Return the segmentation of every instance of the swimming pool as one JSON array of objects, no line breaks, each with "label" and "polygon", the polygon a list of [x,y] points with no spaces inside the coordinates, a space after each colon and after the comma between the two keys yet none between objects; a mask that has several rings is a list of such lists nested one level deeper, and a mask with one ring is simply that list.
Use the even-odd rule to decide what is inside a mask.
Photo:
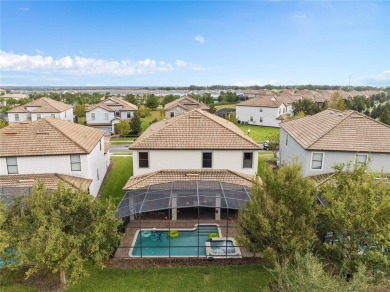
[{"label": "swimming pool", "polygon": [[[180,228],[176,229],[142,229],[137,231],[131,248],[129,253],[129,257],[206,257],[206,248],[205,244],[209,237],[209,233],[217,233],[220,238],[221,236],[221,232],[219,226],[216,224],[200,224],[191,229],[184,229]],[[178,231],[178,235],[173,232],[173,230]],[[169,234],[171,231],[171,237]]]}]

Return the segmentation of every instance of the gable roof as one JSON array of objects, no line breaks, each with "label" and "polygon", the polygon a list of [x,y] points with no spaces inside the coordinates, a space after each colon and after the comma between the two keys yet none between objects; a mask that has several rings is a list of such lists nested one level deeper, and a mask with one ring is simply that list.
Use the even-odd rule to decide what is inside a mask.
[{"label": "gable roof", "polygon": [[197,101],[194,99],[188,96],[184,96],[171,102],[166,104],[165,106],[165,110],[169,110],[179,105],[187,110],[191,110],[194,109],[190,106],[196,105],[198,109],[199,108],[204,110],[208,110],[210,109],[209,106]]},{"label": "gable roof", "polygon": [[241,106],[258,107],[262,107],[279,108],[283,103],[284,105],[284,102],[276,100],[273,100],[271,96],[265,96],[261,97],[257,97],[249,99],[240,103],[235,106]]},{"label": "gable roof", "polygon": [[231,122],[217,116],[204,111],[200,109],[195,109],[175,117],[152,124],[130,147],[132,149],[211,149],[237,150],[259,150],[259,145],[245,134],[235,125]]},{"label": "gable roof", "polygon": [[38,108],[31,111],[32,112],[41,113],[45,113],[62,112],[72,108],[72,106],[46,97],[43,97],[38,99],[24,105],[14,108],[7,112],[12,112],[16,113],[21,112],[29,112],[26,107],[38,107]]},{"label": "gable roof", "polygon": [[89,187],[92,182],[92,179],[87,179],[78,177],[54,173],[56,174],[35,174],[13,175],[0,175],[0,187],[32,187],[36,185],[39,181],[43,182],[48,189],[56,189],[60,181],[65,185],[63,186],[74,189],[80,189],[88,192]]},{"label": "gable roof", "polygon": [[57,155],[78,154],[87,154],[91,152],[103,136],[104,131],[54,118],[44,118],[31,123],[16,124],[8,126],[0,130],[0,157],[25,156]]},{"label": "gable roof", "polygon": [[310,150],[345,151],[348,152],[365,152],[390,153],[390,126],[381,123],[355,111],[341,111],[329,109],[312,116],[308,116],[293,120],[283,122],[279,124],[285,131],[305,149]]},{"label": "gable roof", "polygon": [[122,99],[115,97],[109,97],[104,101],[101,103],[105,105],[106,106],[116,106],[113,104],[106,103],[106,101],[110,100],[117,104],[122,106],[121,111],[127,111],[131,110],[134,111],[138,109],[138,107],[137,106]]},{"label": "gable roof", "polygon": [[257,177],[244,174],[225,169],[218,170],[212,169],[204,170],[206,169],[198,170],[184,170],[166,169],[157,171],[143,175],[132,177],[129,179],[123,189],[124,190],[129,190],[143,188],[152,185],[177,181],[193,181],[200,180],[213,181],[217,181],[241,185],[251,187],[253,179],[260,179]]}]

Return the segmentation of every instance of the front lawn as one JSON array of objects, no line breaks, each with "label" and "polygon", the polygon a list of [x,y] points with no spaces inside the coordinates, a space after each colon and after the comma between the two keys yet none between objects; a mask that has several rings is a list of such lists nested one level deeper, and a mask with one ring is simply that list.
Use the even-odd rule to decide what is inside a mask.
[{"label": "front lawn", "polygon": [[261,143],[269,137],[279,133],[280,129],[279,128],[267,127],[262,126],[250,125],[239,124],[237,125],[246,135],[248,131],[249,128],[250,130],[250,134],[249,136],[255,141],[260,144]]},{"label": "front lawn", "polygon": [[129,269],[106,269],[100,270],[96,269],[92,270],[89,277],[82,280],[79,284],[72,285],[65,291],[117,291],[203,291],[267,291],[268,285],[273,278],[270,272],[260,265],[247,265],[243,266],[210,266],[176,267]]},{"label": "front lawn", "polygon": [[113,161],[113,166],[102,188],[102,193],[101,198],[104,202],[110,198],[115,205],[117,206],[120,202],[124,194],[122,189],[126,183],[129,177],[133,175],[133,160],[132,156],[120,156],[114,157],[109,158]]}]

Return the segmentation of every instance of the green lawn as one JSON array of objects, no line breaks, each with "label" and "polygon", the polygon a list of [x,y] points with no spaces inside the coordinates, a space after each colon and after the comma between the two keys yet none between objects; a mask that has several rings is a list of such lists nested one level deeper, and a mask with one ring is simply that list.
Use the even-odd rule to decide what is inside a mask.
[{"label": "green lawn", "polygon": [[115,157],[115,156],[110,158],[114,163],[110,173],[109,173],[107,178],[102,188],[102,193],[101,198],[104,202],[110,197],[115,205],[119,204],[124,194],[122,189],[129,178],[129,177],[133,175],[133,160],[132,156],[119,156]]},{"label": "green lawn", "polygon": [[79,284],[68,287],[67,292],[76,291],[113,291],[117,292],[122,291],[205,291],[267,291],[268,284],[272,281],[273,278],[270,272],[263,267],[258,265],[249,265],[245,266],[231,266],[179,267],[150,268],[132,269],[107,269],[101,270],[95,269],[90,273],[90,277],[83,279]]},{"label": "green lawn", "polygon": [[250,129],[250,134],[249,136],[255,141],[259,143],[261,143],[265,140],[270,136],[277,134],[280,130],[279,128],[267,127],[252,125],[248,125],[238,124],[240,125],[236,125],[245,133],[247,133],[248,129]]},{"label": "green lawn", "polygon": [[231,108],[235,109],[236,108],[236,104],[228,104],[220,105],[216,104],[214,105],[217,110],[224,108]]},{"label": "green lawn", "polygon": [[129,141],[133,141],[138,137],[112,137],[111,139],[110,137],[110,142],[116,142]]}]

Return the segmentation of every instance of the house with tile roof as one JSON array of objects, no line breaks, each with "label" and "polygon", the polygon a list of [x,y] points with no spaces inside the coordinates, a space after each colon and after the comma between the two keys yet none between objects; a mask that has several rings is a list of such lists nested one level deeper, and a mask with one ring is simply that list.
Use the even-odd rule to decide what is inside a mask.
[{"label": "house with tile roof", "polygon": [[[130,177],[124,188],[126,193],[119,206],[117,216],[134,218],[134,214],[159,210],[171,209],[171,219],[175,221],[178,217],[178,209],[183,208],[181,214],[185,213],[184,208],[195,207],[202,207],[215,208],[215,220],[221,220],[221,207],[236,210],[249,199],[249,190],[258,168],[258,152],[260,148],[255,142],[231,122],[198,108],[159,122],[154,123],[129,147],[133,152],[133,170],[134,176]],[[155,200],[142,205],[139,200],[150,200],[149,195]]]},{"label": "house with tile roof", "polygon": [[46,97],[43,97],[38,99],[24,105],[15,107],[7,112],[8,116],[8,121],[11,123],[17,123],[27,121],[35,121],[46,117],[50,117],[68,121],[73,123],[73,110],[72,106]]},{"label": "house with tile roof", "polygon": [[373,171],[390,173],[390,126],[386,125],[382,123],[355,111],[341,111],[328,109],[312,116],[306,116],[298,119],[287,121],[281,123],[279,156],[281,164],[291,163],[295,160],[302,165],[302,174],[305,176],[311,176],[330,173],[334,172],[333,165],[341,163],[364,164],[369,163],[369,168]]},{"label": "house with tile roof", "polygon": [[89,180],[88,189],[91,195],[96,196],[100,188],[103,179],[106,173],[108,165],[108,148],[104,143],[103,135],[104,131],[53,118],[44,118],[31,123],[21,123],[13,124],[0,130],[0,177],[5,176],[30,176],[32,180],[34,175],[41,174],[47,176],[55,174],[61,176],[63,180],[65,174],[67,182],[73,180],[68,177],[74,177],[73,182],[76,185],[86,185],[85,180]]},{"label": "house with tile roof", "polygon": [[280,122],[284,120],[288,116],[287,107],[283,101],[279,100],[272,96],[263,96],[261,97],[257,97],[241,102],[236,105],[236,119],[241,123],[246,124],[266,126],[275,127],[279,127]]},{"label": "house with tile roof", "polygon": [[188,96],[184,96],[171,102],[166,104],[164,108],[165,108],[166,115],[166,119],[174,117],[186,112],[190,111],[194,109],[200,109],[205,111],[209,111],[210,110],[209,106],[206,105],[201,102],[199,102],[192,98]]},{"label": "house with tile roof", "polygon": [[86,109],[86,124],[97,129],[105,130],[105,135],[111,135],[114,131],[114,125],[122,120],[128,121],[134,116],[134,112],[139,108],[135,105],[116,97],[110,97],[100,103],[91,106]]}]

